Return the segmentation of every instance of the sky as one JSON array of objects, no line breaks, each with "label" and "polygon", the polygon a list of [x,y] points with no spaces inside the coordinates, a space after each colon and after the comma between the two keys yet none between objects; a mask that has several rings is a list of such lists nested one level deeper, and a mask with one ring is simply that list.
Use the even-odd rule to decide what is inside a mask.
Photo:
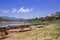
[{"label": "sky", "polygon": [[24,18],[28,19],[38,17],[42,17],[46,16],[50,14],[52,14],[56,12],[59,12],[60,10],[60,0],[0,0],[0,16],[5,16],[19,18]]}]

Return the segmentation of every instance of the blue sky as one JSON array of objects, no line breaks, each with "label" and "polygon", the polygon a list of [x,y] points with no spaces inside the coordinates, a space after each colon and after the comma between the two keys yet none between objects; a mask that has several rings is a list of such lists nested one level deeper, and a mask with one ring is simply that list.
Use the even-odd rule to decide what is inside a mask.
[{"label": "blue sky", "polygon": [[10,17],[23,18],[33,18],[37,17],[46,16],[49,14],[54,13],[58,11],[60,11],[60,0],[0,0],[0,16],[6,16]]}]

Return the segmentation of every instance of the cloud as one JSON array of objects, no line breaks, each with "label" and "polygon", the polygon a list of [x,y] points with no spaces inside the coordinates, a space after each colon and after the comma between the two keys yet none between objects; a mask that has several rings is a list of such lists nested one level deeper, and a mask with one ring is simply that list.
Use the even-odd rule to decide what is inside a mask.
[{"label": "cloud", "polygon": [[24,13],[28,13],[32,11],[34,9],[32,8],[28,9],[30,8],[25,8],[23,7],[21,8],[16,12],[20,13],[20,12]]},{"label": "cloud", "polygon": [[16,13],[17,11],[16,7],[15,9],[14,7],[12,10],[12,13]]},{"label": "cloud", "polygon": [[3,14],[4,13],[7,13],[11,10],[6,10],[2,9]]},{"label": "cloud", "polygon": [[32,8],[26,8],[22,7],[19,9],[14,8],[10,10],[6,10],[2,9],[1,11],[4,13],[29,13],[34,9]]}]

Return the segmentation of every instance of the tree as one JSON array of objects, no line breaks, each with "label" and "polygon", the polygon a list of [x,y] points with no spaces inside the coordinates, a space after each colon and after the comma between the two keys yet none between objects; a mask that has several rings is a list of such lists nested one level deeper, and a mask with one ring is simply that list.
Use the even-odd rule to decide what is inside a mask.
[{"label": "tree", "polygon": [[60,18],[60,12],[56,12],[55,14]]},{"label": "tree", "polygon": [[39,19],[40,21],[44,21],[45,20],[44,17],[40,17]]}]

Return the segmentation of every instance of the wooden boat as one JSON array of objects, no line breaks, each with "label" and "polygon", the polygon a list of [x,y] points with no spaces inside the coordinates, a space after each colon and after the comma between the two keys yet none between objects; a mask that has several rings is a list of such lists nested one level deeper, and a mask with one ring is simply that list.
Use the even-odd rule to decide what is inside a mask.
[{"label": "wooden boat", "polygon": [[4,38],[7,34],[8,36],[8,30],[7,26],[0,26],[0,39]]}]

